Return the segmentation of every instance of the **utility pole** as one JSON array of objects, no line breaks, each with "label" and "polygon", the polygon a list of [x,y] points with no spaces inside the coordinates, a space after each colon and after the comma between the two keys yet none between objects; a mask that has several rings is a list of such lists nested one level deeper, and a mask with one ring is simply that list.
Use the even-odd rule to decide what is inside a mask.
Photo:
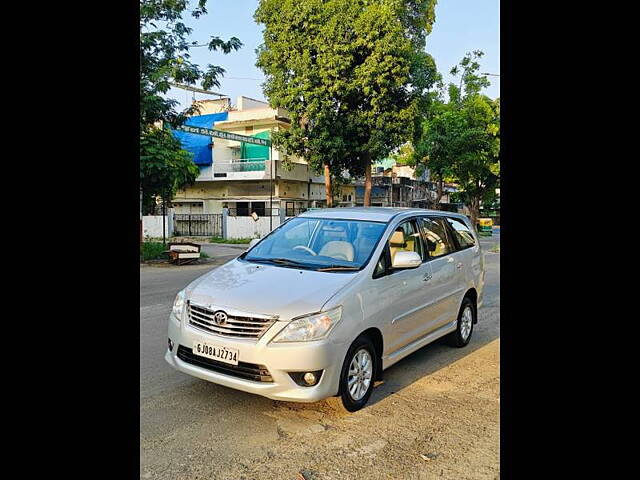
[{"label": "utility pole", "polygon": [[269,215],[270,221],[270,231],[274,230],[273,229],[273,212],[272,208],[273,192],[273,163],[272,146],[270,143],[269,149],[270,171],[270,194],[269,207],[270,217]]}]

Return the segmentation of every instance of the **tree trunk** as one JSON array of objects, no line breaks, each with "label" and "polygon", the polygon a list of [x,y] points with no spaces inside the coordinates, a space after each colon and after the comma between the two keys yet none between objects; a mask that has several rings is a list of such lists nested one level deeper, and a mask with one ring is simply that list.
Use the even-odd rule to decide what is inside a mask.
[{"label": "tree trunk", "polygon": [[331,180],[331,174],[329,164],[325,162],[324,167],[325,187],[327,207],[332,209],[333,205],[333,200]]},{"label": "tree trunk", "polygon": [[443,196],[444,192],[443,179],[442,177],[438,177],[436,184],[436,200],[435,198],[433,209],[436,210],[440,210],[440,202]]},{"label": "tree trunk", "polygon": [[371,206],[371,200],[372,180],[371,163],[371,159],[369,154],[363,155],[364,168],[365,172],[364,197],[364,201],[363,203],[365,207]]},{"label": "tree trunk", "polygon": [[470,198],[468,207],[470,212],[471,222],[474,228],[477,228],[477,223],[479,215],[479,211],[480,197],[475,197]]}]

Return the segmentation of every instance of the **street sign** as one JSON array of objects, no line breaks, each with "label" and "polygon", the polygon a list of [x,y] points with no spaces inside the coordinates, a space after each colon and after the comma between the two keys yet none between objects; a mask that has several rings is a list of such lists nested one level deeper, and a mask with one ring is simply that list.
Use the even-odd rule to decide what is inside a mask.
[{"label": "street sign", "polygon": [[241,135],[228,132],[200,127],[196,127],[185,125],[181,125],[175,129],[184,132],[214,137],[229,140],[265,146],[271,146],[271,141],[267,139],[263,139],[250,136]]}]

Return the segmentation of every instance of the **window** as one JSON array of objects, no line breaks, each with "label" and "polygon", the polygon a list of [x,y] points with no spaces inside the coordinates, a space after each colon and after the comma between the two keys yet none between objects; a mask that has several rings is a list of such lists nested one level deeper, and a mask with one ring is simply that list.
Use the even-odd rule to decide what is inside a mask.
[{"label": "window", "polygon": [[376,245],[386,228],[384,223],[349,220],[325,219],[318,219],[306,217],[295,217],[288,221],[269,235],[243,258],[248,261],[270,262],[281,265],[283,259],[295,262],[295,267],[313,269],[331,267],[353,267],[342,270],[360,269],[366,265]]},{"label": "window", "polygon": [[419,254],[423,261],[427,258],[425,254],[420,233],[416,225],[415,221],[411,220],[410,221],[406,221],[397,226],[389,239],[389,243],[392,265],[396,253],[399,251],[413,251]]},{"label": "window", "polygon": [[451,226],[458,243],[460,249],[464,249],[475,245],[475,240],[472,233],[469,229],[462,221],[455,219],[447,217],[446,219],[450,226]]},{"label": "window", "polygon": [[294,209],[294,203],[292,202],[286,202],[285,205],[285,210],[286,208],[285,215],[289,217],[291,216],[295,216]]},{"label": "window", "polygon": [[254,212],[260,217],[266,216],[265,215],[265,202],[251,202],[252,213],[253,212]]},{"label": "window", "polygon": [[387,270],[387,248],[385,248],[382,253],[378,261],[374,270],[373,277],[374,279],[383,276]]},{"label": "window", "polygon": [[283,236],[284,240],[283,244],[290,248],[301,245],[304,246],[308,246],[313,233],[314,232],[318,222],[317,220],[310,221],[301,223],[286,231]]},{"label": "window", "polygon": [[236,202],[236,206],[235,215],[238,216],[248,216],[250,215],[249,208],[249,203],[247,202]]},{"label": "window", "polygon": [[421,229],[426,241],[430,258],[436,258],[448,254],[454,251],[453,245],[448,237],[446,228],[442,218],[431,218],[423,217],[421,220]]}]

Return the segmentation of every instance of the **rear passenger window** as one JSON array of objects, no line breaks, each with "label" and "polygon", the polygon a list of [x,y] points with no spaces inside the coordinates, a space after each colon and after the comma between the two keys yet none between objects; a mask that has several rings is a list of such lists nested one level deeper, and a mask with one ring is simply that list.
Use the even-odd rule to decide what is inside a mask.
[{"label": "rear passenger window", "polygon": [[452,228],[452,229],[460,247],[462,249],[475,245],[475,240],[472,233],[466,225],[462,222],[456,219],[451,218],[447,217],[447,221]]},{"label": "rear passenger window", "polygon": [[423,217],[421,220],[421,229],[426,241],[430,257],[435,258],[452,253],[454,249],[451,241],[448,237],[446,227],[441,218],[431,218]]}]

